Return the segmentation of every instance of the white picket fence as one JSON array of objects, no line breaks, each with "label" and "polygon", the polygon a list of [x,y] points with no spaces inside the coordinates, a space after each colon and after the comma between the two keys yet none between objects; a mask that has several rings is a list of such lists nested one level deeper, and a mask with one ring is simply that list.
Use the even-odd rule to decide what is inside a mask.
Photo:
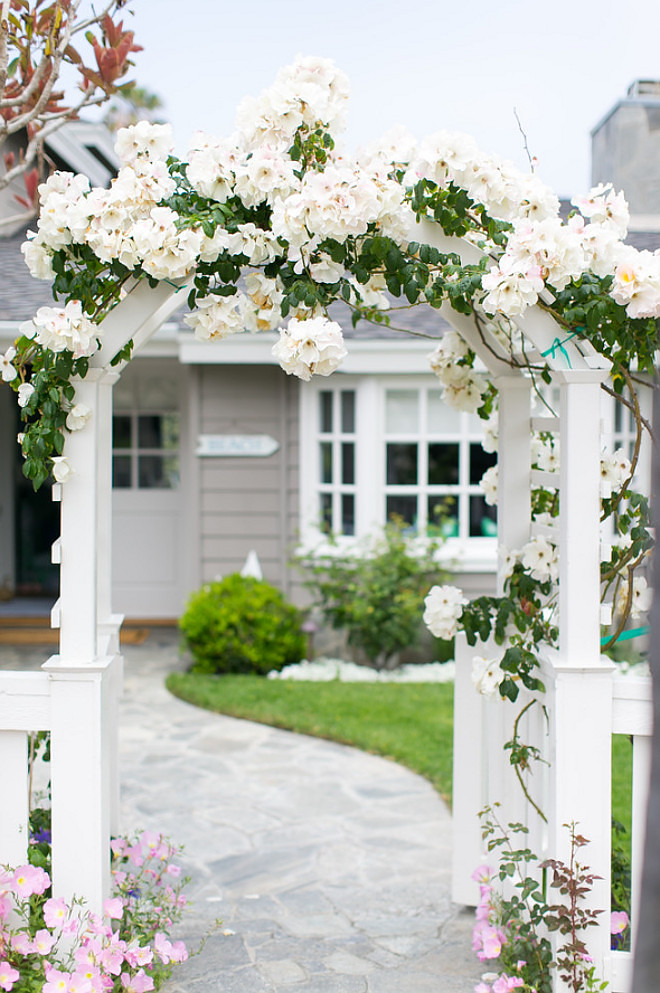
[{"label": "white picket fence", "polygon": [[85,897],[90,906],[99,907],[108,894],[110,857],[108,838],[117,831],[119,787],[117,757],[118,702],[121,688],[122,658],[113,653],[82,670],[60,665],[57,656],[38,672],[0,671],[0,764],[2,788],[0,807],[0,865],[25,865],[29,840],[29,784],[28,741],[30,732],[51,731],[50,777],[52,792],[52,870],[54,895],[70,898],[74,895]]},{"label": "white picket fence", "polygon": [[[542,678],[546,687],[542,706],[535,706],[523,717],[519,729],[521,740],[538,748],[545,762],[536,764],[526,780],[527,790],[548,819],[545,824],[525,798],[502,745],[512,737],[513,722],[531,696],[523,692],[515,704],[478,694],[471,682],[472,659],[476,655],[495,655],[494,647],[479,643],[472,649],[460,635],[457,653],[454,726],[453,861],[453,900],[470,906],[478,902],[478,887],[470,875],[480,863],[497,864],[486,853],[478,815],[487,805],[500,804],[497,813],[502,823],[520,822],[530,829],[525,843],[541,859],[558,857],[566,859],[568,832],[563,825],[576,821],[577,832],[589,839],[589,846],[580,851],[580,861],[603,878],[595,883],[588,905],[601,911],[599,926],[585,933],[590,947],[600,951],[604,979],[609,980],[611,993],[628,993],[631,986],[632,952],[609,951],[609,921],[611,878],[611,738],[613,734],[632,736],[633,753],[632,814],[632,893],[631,935],[634,942],[641,877],[646,811],[649,784],[652,723],[651,677],[618,676],[607,659],[600,669],[586,668],[579,672],[563,667],[558,653],[548,652],[542,663]],[[566,794],[564,779],[573,783],[574,810],[558,806],[559,793]],[[573,688],[581,704],[572,708],[566,694],[573,695]]]}]

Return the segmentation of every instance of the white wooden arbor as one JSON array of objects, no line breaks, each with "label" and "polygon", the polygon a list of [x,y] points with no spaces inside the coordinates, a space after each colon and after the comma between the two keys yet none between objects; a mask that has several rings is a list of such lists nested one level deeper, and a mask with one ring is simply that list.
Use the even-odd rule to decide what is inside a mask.
[{"label": "white wooden arbor", "polygon": [[[539,854],[568,859],[568,835],[562,825],[573,821],[591,842],[586,860],[603,879],[594,885],[591,906],[609,909],[609,830],[611,779],[612,665],[600,657],[600,500],[600,385],[607,374],[607,362],[584,343],[568,337],[547,312],[533,307],[518,323],[526,339],[528,357],[546,361],[561,392],[560,418],[531,418],[531,379],[510,365],[497,339],[445,303],[439,312],[465,339],[485,364],[499,390],[499,542],[508,548],[519,548],[535,533],[547,534],[558,546],[560,563],[560,635],[558,652],[548,652],[542,663],[551,731],[538,715],[525,740],[539,739],[551,763],[540,776],[547,826],[524,801],[502,750],[515,709],[500,701],[487,705],[470,685],[470,660],[485,650],[461,648],[457,673],[454,796],[454,900],[476,903],[470,875],[480,860],[482,848],[477,813],[486,801],[502,801],[504,819],[526,820],[533,832],[530,844]],[[139,282],[103,322],[102,347],[91,359],[88,377],[75,383],[77,401],[87,404],[93,415],[84,430],[67,435],[65,451],[74,472],[64,486],[54,486],[54,498],[61,500],[61,536],[53,550],[61,570],[61,594],[51,622],[60,629],[60,649],[37,674],[0,674],[0,730],[4,735],[3,767],[14,786],[10,804],[0,815],[0,863],[22,863],[27,841],[26,731],[51,728],[53,815],[53,886],[58,896],[82,895],[92,909],[99,909],[109,884],[109,835],[118,827],[117,704],[121,687],[120,618],[112,613],[110,593],[111,451],[112,388],[121,371],[109,362],[131,338],[136,352],[179,305],[178,287],[162,282],[155,290]],[[560,433],[561,476],[530,470],[531,429]],[[531,524],[530,487],[534,484],[558,485],[560,490],[559,530]],[[458,252],[466,263],[479,260],[476,247],[444,236],[437,225],[423,221],[410,235],[443,251]],[[589,937],[598,976],[611,976],[607,913]]]}]

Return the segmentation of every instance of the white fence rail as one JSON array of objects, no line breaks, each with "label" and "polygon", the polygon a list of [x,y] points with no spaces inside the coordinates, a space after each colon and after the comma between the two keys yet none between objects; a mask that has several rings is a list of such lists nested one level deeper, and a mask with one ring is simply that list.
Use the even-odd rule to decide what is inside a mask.
[{"label": "white fence rail", "polygon": [[120,655],[112,655],[81,670],[61,666],[56,657],[39,672],[0,671],[0,781],[4,795],[0,807],[0,865],[25,864],[29,839],[29,782],[28,739],[31,732],[50,731],[53,841],[52,856],[53,893],[69,899],[74,894],[84,898],[91,907],[100,909],[109,881],[109,834],[117,829],[119,786],[116,765],[117,710],[121,685],[122,661]]},{"label": "white fence rail", "polygon": [[[546,823],[526,800],[502,745],[512,738],[514,720],[530,697],[522,692],[516,704],[480,695],[471,684],[472,657],[487,654],[492,646],[468,646],[463,635],[458,637],[454,725],[453,857],[453,900],[472,906],[478,902],[478,887],[470,875],[485,857],[478,814],[486,806],[499,804],[498,815],[503,823],[520,822],[529,827],[528,846],[541,858],[567,858],[568,833],[563,825],[573,822],[590,843],[581,858],[603,879],[595,883],[590,899],[591,908],[609,911],[611,884],[611,735],[630,735],[633,743],[631,898],[631,934],[634,941],[641,875],[650,766],[650,737],[652,733],[651,678],[615,676],[614,667],[605,660],[601,668],[576,670],[563,667],[558,653],[549,653],[543,664],[542,677],[546,687],[541,706],[532,707],[519,723],[520,740],[538,748],[545,762],[534,763],[534,771],[524,780],[530,795],[547,818]],[[603,979],[608,979],[612,993],[628,993],[631,982],[631,952],[609,952],[609,912],[602,913],[599,926],[586,935]]]}]

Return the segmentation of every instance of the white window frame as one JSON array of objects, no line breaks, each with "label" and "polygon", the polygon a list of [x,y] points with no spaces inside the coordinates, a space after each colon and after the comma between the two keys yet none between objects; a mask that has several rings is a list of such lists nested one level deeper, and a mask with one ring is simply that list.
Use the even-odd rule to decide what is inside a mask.
[{"label": "white window frame", "polygon": [[[319,394],[324,391],[356,390],[355,478],[355,537],[338,535],[336,539],[338,546],[349,548],[384,526],[386,505],[386,449],[385,415],[386,393],[388,389],[432,390],[439,388],[428,375],[377,375],[363,376],[335,373],[331,380],[316,379],[302,385],[300,396],[301,453],[300,498],[301,542],[304,550],[327,548],[327,540],[319,528],[319,494],[321,490],[319,466]],[[443,543],[440,557],[449,564],[462,570],[495,572],[497,557],[497,539],[493,537],[466,537],[469,526],[469,495],[481,494],[478,485],[469,483],[469,460],[470,444],[479,440],[479,436],[469,429],[469,414],[461,413],[461,425],[458,437],[459,449],[459,484],[449,487],[420,484],[410,488],[423,493],[422,502],[426,503],[428,493],[451,490],[458,496],[462,537],[450,537]],[[415,433],[414,441],[420,444],[420,451],[426,451],[425,441],[436,436],[427,434],[423,429]],[[454,433],[444,432],[447,440],[453,442],[458,436]],[[467,499],[459,499],[463,492]]]}]

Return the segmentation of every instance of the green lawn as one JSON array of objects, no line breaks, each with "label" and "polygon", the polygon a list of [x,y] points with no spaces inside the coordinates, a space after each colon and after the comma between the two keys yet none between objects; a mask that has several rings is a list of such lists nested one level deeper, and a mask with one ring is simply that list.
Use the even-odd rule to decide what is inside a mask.
[{"label": "green lawn", "polygon": [[[210,710],[349,744],[395,760],[427,778],[447,801],[451,802],[452,758],[453,684],[305,682],[266,679],[247,675],[211,676],[175,673],[167,678],[168,690],[183,699]],[[632,751],[629,739],[623,736],[613,738],[613,816],[630,831],[630,798]]]}]

